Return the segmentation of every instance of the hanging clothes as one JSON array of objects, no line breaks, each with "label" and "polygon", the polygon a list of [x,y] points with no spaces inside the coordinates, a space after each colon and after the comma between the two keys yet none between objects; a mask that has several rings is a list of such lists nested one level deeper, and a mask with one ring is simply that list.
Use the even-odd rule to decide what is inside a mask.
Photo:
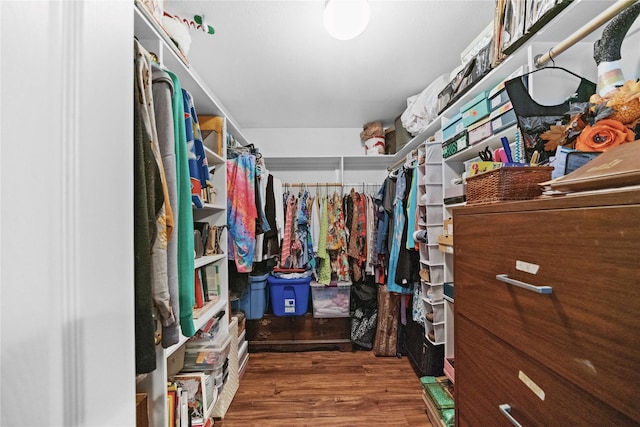
[{"label": "hanging clothes", "polygon": [[266,233],[270,232],[271,226],[266,216],[266,203],[268,179],[269,174],[258,165],[256,168],[256,208],[258,213],[257,217],[256,232],[256,243],[254,253],[254,261],[259,262],[263,261],[265,253],[264,252],[264,242]]},{"label": "hanging clothes", "polygon": [[[272,259],[280,254],[280,241],[278,237],[277,212],[276,200],[282,200],[282,195],[276,195],[273,174],[268,173],[266,177],[265,202],[265,215],[270,228],[264,235],[264,242],[263,249],[264,259]],[[277,204],[281,207],[280,203]]]},{"label": "hanging clothes", "polygon": [[419,263],[419,252],[412,247],[408,248],[407,242],[409,233],[408,228],[409,220],[408,207],[410,191],[417,175],[414,168],[408,168],[405,172],[406,185],[403,202],[404,207],[401,214],[404,215],[404,223],[401,238],[396,272],[395,283],[402,286],[408,286],[410,289],[419,279],[418,273],[420,268]]},{"label": "hanging clothes", "polygon": [[[177,343],[180,337],[179,320],[179,291],[177,258],[178,254],[177,225],[177,213],[178,205],[176,163],[172,99],[173,95],[173,83],[169,74],[156,64],[152,64],[152,85],[153,101],[158,143],[166,180],[171,214],[166,216],[168,224],[172,229],[172,234],[168,240],[166,253],[167,257],[166,266],[168,297],[168,306],[164,306],[164,299],[159,301],[164,310],[160,310],[162,329],[162,346],[166,348]],[[172,209],[176,209],[175,216]]]},{"label": "hanging clothes", "polygon": [[[193,132],[196,130],[195,119],[195,115],[192,109],[193,102],[191,94],[186,90],[182,88],[185,128],[187,143],[191,187],[192,201],[193,205],[197,208],[202,208],[205,202],[202,198],[202,190],[206,188],[206,184],[207,178],[203,176],[203,156],[206,161],[202,144],[201,138]],[[199,137],[199,144],[196,143],[198,137]]]},{"label": "hanging clothes", "polygon": [[375,275],[375,267],[377,263],[376,249],[377,245],[377,228],[376,230],[377,219],[374,200],[370,195],[366,195],[366,220],[367,226],[366,230],[367,250],[365,265],[366,265],[365,272],[368,275]]},{"label": "hanging clothes", "polygon": [[393,293],[410,294],[414,291],[412,288],[413,284],[407,277],[405,269],[404,255],[406,240],[406,214],[405,209],[407,186],[410,182],[411,169],[405,170],[404,168],[399,171],[396,186],[396,193],[393,215],[393,231],[391,245],[392,245],[389,257],[389,262],[387,282],[387,287],[388,291]]},{"label": "hanging clothes", "polygon": [[319,231],[318,254],[318,283],[325,284],[329,284],[331,280],[331,262],[329,253],[327,249],[327,240],[329,233],[329,225],[328,202],[327,196],[323,196],[320,201],[320,224]]},{"label": "hanging clothes", "polygon": [[135,343],[135,366],[137,374],[150,372],[156,369],[154,333],[155,328],[153,319],[151,249],[156,236],[156,219],[161,208],[161,201],[163,196],[158,166],[154,160],[151,145],[152,134],[149,108],[151,104],[150,95],[146,89],[150,87],[150,61],[147,53],[136,40],[134,46],[134,193],[134,249],[135,261],[134,265]]},{"label": "hanging clothes", "polygon": [[366,207],[363,196],[352,189],[349,195],[346,199],[349,207],[350,217],[348,222],[349,236],[348,253],[350,265],[350,270],[352,273],[352,280],[355,282],[360,282],[364,275],[363,270],[364,266],[366,245]]},{"label": "hanging clothes", "polygon": [[418,182],[418,175],[414,172],[411,183],[410,190],[408,198],[407,207],[407,222],[406,226],[407,230],[407,235],[405,248],[411,250],[415,250],[416,243],[413,237],[413,233],[417,228],[416,216],[417,206]]},{"label": "hanging clothes", "polygon": [[238,272],[243,273],[251,272],[255,248],[255,228],[257,213],[255,202],[255,163],[256,159],[254,155],[242,153],[235,158],[228,159],[226,163],[227,169],[227,190],[228,204],[227,213],[228,235],[228,258],[235,261]]},{"label": "hanging clothes", "polygon": [[174,140],[176,159],[177,208],[174,213],[178,218],[174,221],[177,226],[177,265],[179,300],[179,313],[180,329],[183,336],[190,337],[194,335],[196,330],[193,321],[193,307],[195,303],[194,262],[193,250],[194,246],[193,229],[193,214],[189,165],[189,152],[185,127],[183,94],[179,79],[174,73],[167,71],[172,80],[174,89],[172,99],[172,105],[174,129]]},{"label": "hanging clothes", "polygon": [[336,277],[336,281],[350,281],[349,270],[349,266],[347,254],[347,238],[345,226],[345,220],[342,208],[341,197],[336,191],[330,199],[328,205],[328,224],[329,228],[327,236],[327,249],[331,258],[332,272]]},{"label": "hanging clothes", "polygon": [[286,199],[286,207],[284,225],[284,235],[282,243],[281,264],[279,265],[283,268],[292,268],[293,262],[291,251],[294,234],[293,220],[296,208],[296,198],[292,195],[285,195]]}]

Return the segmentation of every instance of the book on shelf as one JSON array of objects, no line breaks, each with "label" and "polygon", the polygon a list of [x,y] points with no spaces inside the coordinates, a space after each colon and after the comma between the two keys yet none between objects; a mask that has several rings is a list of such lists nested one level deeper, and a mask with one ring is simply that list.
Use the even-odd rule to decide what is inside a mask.
[{"label": "book on shelf", "polygon": [[206,268],[202,267],[198,269],[200,275],[201,285],[202,283],[203,298],[204,302],[208,302],[210,300],[209,297],[208,282],[209,280],[207,276]]},{"label": "book on shelf", "polygon": [[220,280],[219,265],[210,264],[204,267],[207,280],[207,291],[209,300],[213,300],[217,301],[220,295]]},{"label": "book on shelf", "polygon": [[187,402],[189,419],[192,426],[199,425],[204,425],[205,420],[209,417],[215,401],[216,395],[214,388],[214,382],[212,376],[201,372],[194,372],[192,373],[184,373],[175,375],[173,379],[183,390],[187,392]]},{"label": "book on shelf", "polygon": [[195,308],[202,308],[204,305],[204,301],[202,284],[200,278],[200,269],[196,269],[194,274],[195,278],[194,282],[195,290]]},{"label": "book on shelf", "polygon": [[567,192],[572,192],[609,189],[640,184],[640,140],[634,142],[626,143],[607,150],[577,169],[561,177],[539,184],[554,191]]},{"label": "book on shelf", "polygon": [[189,396],[187,391],[181,389],[180,396],[180,427],[185,427],[189,426],[190,421],[188,401],[189,400]]},{"label": "book on shelf", "polygon": [[177,393],[177,389],[167,389],[167,396],[168,418],[168,427],[176,427],[176,415]]}]

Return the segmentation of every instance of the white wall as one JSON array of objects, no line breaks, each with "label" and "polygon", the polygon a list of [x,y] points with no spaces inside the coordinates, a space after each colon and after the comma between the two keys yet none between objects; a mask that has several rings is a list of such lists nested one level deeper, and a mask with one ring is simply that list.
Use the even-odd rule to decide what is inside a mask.
[{"label": "white wall", "polygon": [[363,128],[279,128],[265,129],[253,128],[251,129],[243,129],[243,133],[260,151],[265,157],[292,156],[310,157],[323,156],[358,155],[364,155],[365,151],[359,135]]},{"label": "white wall", "polygon": [[135,378],[133,286],[133,120],[132,1],[0,1],[0,81],[2,96],[0,100],[0,278],[0,426],[123,426],[135,424]]}]

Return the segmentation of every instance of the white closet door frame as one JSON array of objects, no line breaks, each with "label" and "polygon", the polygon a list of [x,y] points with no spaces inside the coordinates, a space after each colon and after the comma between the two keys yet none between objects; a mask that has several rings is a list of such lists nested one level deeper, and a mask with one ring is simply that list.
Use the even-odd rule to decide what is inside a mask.
[{"label": "white closet door frame", "polygon": [[133,269],[133,157],[132,134],[133,17],[131,0],[110,1],[0,1],[0,376],[0,425],[81,426],[122,426],[135,424],[134,308]]}]

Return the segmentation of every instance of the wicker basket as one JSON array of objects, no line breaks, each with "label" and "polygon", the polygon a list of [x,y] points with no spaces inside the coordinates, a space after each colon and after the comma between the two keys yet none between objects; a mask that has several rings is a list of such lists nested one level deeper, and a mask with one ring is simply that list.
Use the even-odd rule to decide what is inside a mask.
[{"label": "wicker basket", "polygon": [[534,198],[542,193],[541,187],[537,184],[551,179],[551,174],[554,168],[547,166],[540,166],[536,167],[504,167],[467,178],[466,200],[468,205],[486,203],[515,200],[526,200]]}]

